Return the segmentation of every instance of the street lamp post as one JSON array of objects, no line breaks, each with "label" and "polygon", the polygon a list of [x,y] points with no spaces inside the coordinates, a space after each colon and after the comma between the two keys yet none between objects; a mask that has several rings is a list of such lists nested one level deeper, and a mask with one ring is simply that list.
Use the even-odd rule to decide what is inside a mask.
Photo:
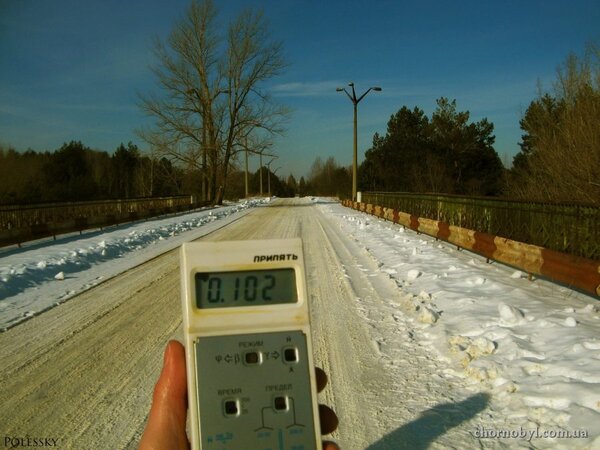
[{"label": "street lamp post", "polygon": [[[259,122],[255,121],[248,121],[247,123],[250,127],[244,135],[244,139],[245,145],[244,144],[245,156],[245,195],[247,199],[249,195],[248,168],[248,137],[252,131],[256,128],[264,128]],[[266,146],[260,151],[251,151],[255,154],[258,153],[260,158],[260,167],[259,171],[260,183],[260,195],[262,196],[263,191],[262,172],[262,159],[263,153],[266,149]],[[266,156],[274,156],[268,154]]]},{"label": "street lamp post", "polygon": [[[249,134],[253,131],[253,128],[249,128],[247,132],[243,135],[244,141],[244,146],[245,162],[245,172],[244,176],[245,184],[245,198],[249,198],[249,177],[248,154],[248,138]],[[258,124],[252,123],[250,124],[254,127],[259,125]]]},{"label": "street lamp post", "polygon": [[249,190],[248,169],[248,152],[247,135],[245,138],[245,146],[244,150],[245,156],[245,198],[247,199],[249,195]]},{"label": "street lamp post", "polygon": [[344,88],[337,88],[336,91],[345,93],[353,103],[354,117],[353,151],[353,162],[352,185],[352,200],[356,202],[357,196],[357,127],[357,108],[358,104],[371,90],[376,91],[382,91],[381,87],[371,87],[359,97],[357,98],[353,81],[348,84],[352,89],[352,95]]},{"label": "street lamp post", "polygon": [[260,152],[259,155],[259,174],[260,194],[261,198],[263,194],[263,182],[262,171],[263,167],[262,160],[262,152]]},{"label": "street lamp post", "polygon": [[[265,165],[267,165],[268,173],[267,172],[268,178],[268,196],[271,197],[271,188],[270,177],[271,169],[270,167],[271,163],[275,161],[279,157],[275,156]],[[277,170],[280,168],[276,169]]]},{"label": "street lamp post", "polygon": [[259,156],[259,174],[260,192],[260,196],[264,195],[263,194],[263,166],[262,159],[264,153],[266,156],[274,157],[276,155],[269,154],[265,154],[265,150],[272,144],[268,144],[258,152]]}]

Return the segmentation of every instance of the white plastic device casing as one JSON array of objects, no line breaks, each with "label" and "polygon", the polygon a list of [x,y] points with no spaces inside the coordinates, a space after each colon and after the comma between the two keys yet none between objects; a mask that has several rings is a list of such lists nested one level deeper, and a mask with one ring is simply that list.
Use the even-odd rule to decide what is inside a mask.
[{"label": "white plastic device casing", "polygon": [[[306,337],[308,352],[312,410],[315,434],[315,449],[322,450],[316,387],[316,379],[313,360],[307,288],[301,238],[243,241],[200,242],[184,243],[181,248],[181,291],[183,315],[184,344],[186,352],[187,380],[191,435],[191,449],[201,450],[199,402],[197,396],[197,377],[193,346],[197,337],[237,335],[255,333],[266,333],[284,331],[302,331]],[[293,268],[295,273],[298,303],[202,309],[196,307],[195,273],[199,273],[279,269]]]}]

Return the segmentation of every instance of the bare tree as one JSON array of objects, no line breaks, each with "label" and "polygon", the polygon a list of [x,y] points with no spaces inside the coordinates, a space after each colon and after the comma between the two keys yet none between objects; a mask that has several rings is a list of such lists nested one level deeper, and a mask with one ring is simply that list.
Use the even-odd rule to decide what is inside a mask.
[{"label": "bare tree", "polygon": [[558,70],[557,77],[552,94],[543,94],[530,105],[521,123],[522,127],[526,132],[522,146],[525,147],[515,160],[519,165],[513,173],[509,186],[509,194],[520,198],[571,202],[576,201],[600,204],[600,109],[600,54],[597,47],[590,46],[584,58],[579,58],[574,55],[569,56],[566,61]]},{"label": "bare tree", "polygon": [[[224,36],[218,32],[222,29],[217,19],[217,10],[212,0],[193,0],[186,14],[175,26],[166,42],[155,41],[154,52],[158,61],[153,70],[162,94],[140,95],[142,110],[156,119],[154,128],[139,131],[139,135],[158,153],[177,163],[200,170],[202,174],[202,191],[206,199],[220,204],[230,168],[235,161],[238,152],[245,151],[249,142],[257,142],[260,148],[251,148],[251,152],[261,152],[266,142],[272,140],[275,135],[282,133],[289,110],[275,103],[264,87],[265,82],[282,73],[286,65],[283,55],[282,44],[271,39],[267,23],[262,13],[245,9],[229,26]],[[247,139],[249,135],[256,135],[255,139]]]}]

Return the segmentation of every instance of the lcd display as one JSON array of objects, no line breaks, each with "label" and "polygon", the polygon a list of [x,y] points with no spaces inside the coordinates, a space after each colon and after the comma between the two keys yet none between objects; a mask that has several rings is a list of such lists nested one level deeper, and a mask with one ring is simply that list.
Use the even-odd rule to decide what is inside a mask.
[{"label": "lcd display", "polygon": [[260,306],[275,304],[283,304],[296,303],[298,300],[295,271],[291,269],[260,270],[237,272],[221,272],[195,273],[196,301],[196,306],[201,309],[233,307]]}]

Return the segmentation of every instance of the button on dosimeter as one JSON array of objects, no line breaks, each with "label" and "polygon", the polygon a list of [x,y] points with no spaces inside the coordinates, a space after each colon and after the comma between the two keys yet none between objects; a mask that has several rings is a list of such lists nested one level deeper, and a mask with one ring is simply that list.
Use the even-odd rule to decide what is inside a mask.
[{"label": "button on dosimeter", "polygon": [[239,411],[238,402],[235,400],[227,400],[225,401],[224,402],[224,409],[225,415],[231,417],[239,415]]},{"label": "button on dosimeter", "polygon": [[288,347],[283,350],[284,361],[287,363],[297,363],[298,361],[298,352],[296,348],[294,347]]},{"label": "button on dosimeter", "polygon": [[274,407],[276,411],[287,411],[288,409],[288,404],[287,397],[283,396],[278,396],[274,398]]},{"label": "button on dosimeter", "polygon": [[261,364],[262,362],[262,356],[261,352],[251,351],[244,354],[244,363],[247,365],[252,365]]}]

